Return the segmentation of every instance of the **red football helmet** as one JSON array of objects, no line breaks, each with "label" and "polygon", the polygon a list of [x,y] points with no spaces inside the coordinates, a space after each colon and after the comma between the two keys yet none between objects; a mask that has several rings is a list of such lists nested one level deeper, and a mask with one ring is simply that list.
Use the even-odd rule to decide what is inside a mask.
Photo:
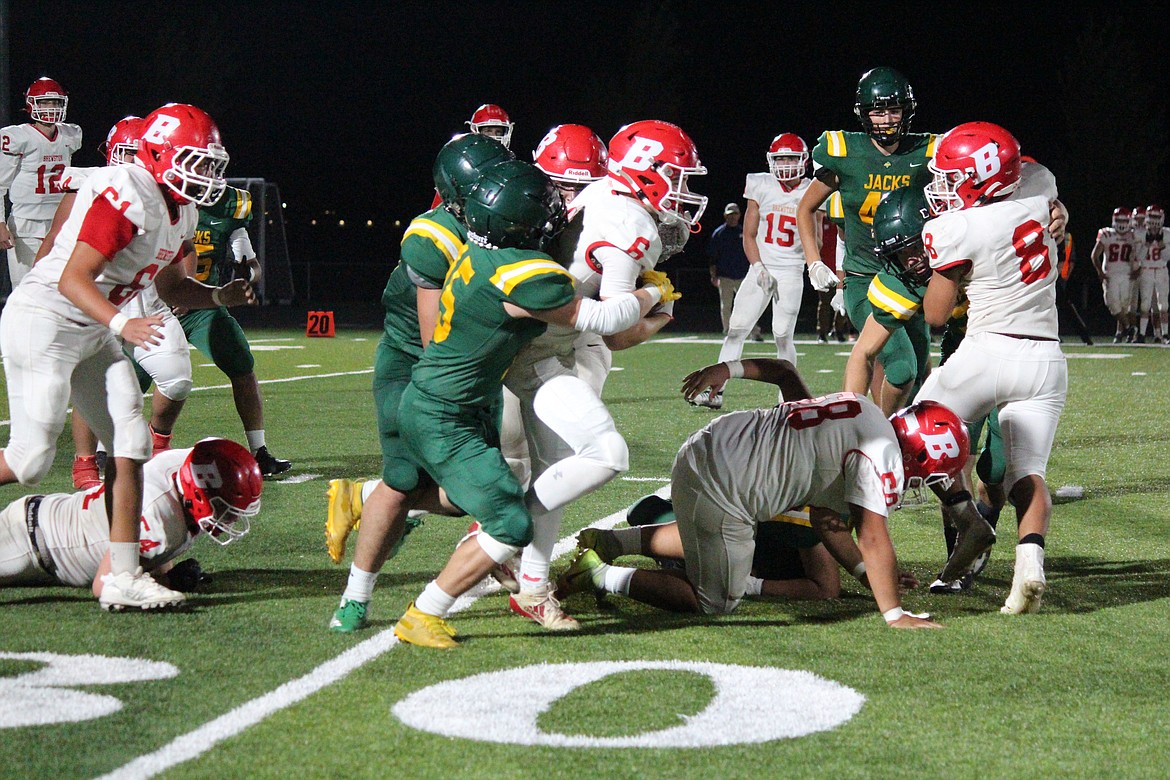
[{"label": "red football helmet", "polygon": [[681,128],[663,121],[647,120],[629,124],[618,131],[609,144],[608,175],[641,200],[645,205],[668,221],[678,219],[691,226],[697,225],[707,204],[707,197],[690,192],[686,179],[692,175],[704,175],[708,171],[701,165],[694,143]]},{"label": "red football helmet", "polygon": [[806,143],[798,135],[791,133],[783,133],[773,139],[766,156],[769,171],[781,182],[787,182],[804,177],[809,157],[809,151]]},{"label": "red football helmet", "polygon": [[1134,209],[1132,213],[1132,221],[1134,228],[1143,228],[1146,224],[1147,215],[1146,208],[1139,206]]},{"label": "red football helmet", "polygon": [[262,477],[256,460],[247,449],[234,441],[209,437],[197,443],[181,466],[177,476],[183,497],[184,508],[193,516],[199,527],[220,544],[225,545],[247,534],[250,529],[250,518],[258,514],[261,505]]},{"label": "red football helmet", "polygon": [[[484,134],[494,138],[509,148],[514,125],[509,116],[500,106],[493,104],[485,104],[477,108],[468,122],[471,132]],[[484,132],[485,128],[489,132]]]},{"label": "red football helmet", "polygon": [[1156,204],[1152,204],[1146,208],[1146,226],[1149,234],[1160,234],[1165,225],[1165,213],[1163,208]]},{"label": "red football helmet", "polygon": [[608,154],[605,144],[589,127],[576,124],[563,124],[550,129],[533,153],[534,164],[556,183],[578,189],[605,176]]},{"label": "red football helmet", "polygon": [[64,121],[66,117],[68,100],[68,94],[59,83],[49,77],[42,77],[33,82],[26,91],[25,100],[26,109],[34,121],[50,124],[56,124]]},{"label": "red football helmet", "polygon": [[895,413],[890,419],[901,447],[906,487],[910,488],[948,482],[960,473],[966,463],[970,448],[969,434],[965,425],[948,407],[934,401],[923,400]]},{"label": "red football helmet", "polygon": [[1021,164],[1019,144],[1009,132],[1000,126],[986,122],[971,122],[957,126],[946,134],[938,143],[934,158],[928,163],[934,180],[924,188],[932,214],[937,215],[949,211],[973,207],[996,201],[1012,193],[1019,185]]},{"label": "red football helmet", "polygon": [[154,111],[143,120],[143,130],[136,157],[136,162],[151,172],[157,182],[171,190],[179,203],[191,202],[204,207],[218,201],[226,185],[224,174],[230,157],[221,142],[219,130],[214,121],[202,110],[192,105],[171,103]]},{"label": "red football helmet", "polygon": [[135,116],[127,116],[115,123],[111,128],[106,139],[99,147],[99,151],[103,152],[108,166],[120,164],[132,163],[137,151],[143,128],[143,119]]},{"label": "red football helmet", "polygon": [[1127,208],[1123,207],[1119,207],[1114,209],[1112,216],[1112,226],[1114,230],[1120,233],[1128,233],[1133,227],[1133,223],[1132,212]]}]

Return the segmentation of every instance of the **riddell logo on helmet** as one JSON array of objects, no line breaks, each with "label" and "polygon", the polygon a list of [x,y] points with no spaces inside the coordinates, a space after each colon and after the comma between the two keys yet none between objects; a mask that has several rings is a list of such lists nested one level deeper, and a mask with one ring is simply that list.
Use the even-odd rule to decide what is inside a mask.
[{"label": "riddell logo on helmet", "polygon": [[665,149],[664,145],[656,140],[635,136],[633,143],[624,157],[616,162],[616,170],[629,169],[642,171],[647,170],[652,166],[657,156]]},{"label": "riddell logo on helmet", "polygon": [[978,181],[983,181],[999,173],[1002,167],[998,154],[999,146],[990,142],[971,154],[975,164],[975,170]]}]

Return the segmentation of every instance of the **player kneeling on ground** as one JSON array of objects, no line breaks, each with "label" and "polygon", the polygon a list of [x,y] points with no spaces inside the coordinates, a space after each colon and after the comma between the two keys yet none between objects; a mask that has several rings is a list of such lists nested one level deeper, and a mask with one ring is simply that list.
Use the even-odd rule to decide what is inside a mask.
[{"label": "player kneeling on ground", "polygon": [[606,565],[592,549],[584,548],[561,579],[561,593],[592,589],[624,594],[657,607],[686,612],[730,613],[747,592],[758,525],[793,507],[810,506],[810,520],[832,551],[834,535],[853,531],[877,605],[889,625],[899,628],[937,628],[939,624],[904,611],[900,604],[897,562],[885,519],[900,503],[904,486],[950,480],[963,468],[967,455],[967,432],[959,419],[942,404],[915,404],[887,420],[870,400],[852,393],[836,393],[813,399],[790,362],[761,359],[731,363],[715,378],[705,370],[689,376],[683,392],[701,392],[697,376],[724,383],[730,375],[778,383],[785,398],[800,399],[773,408],[725,414],[687,439],[674,462],[671,486],[686,573],[629,569]]},{"label": "player kneeling on ground", "polygon": [[[146,603],[151,609],[181,605],[184,594],[211,580],[192,557],[175,564],[202,532],[223,546],[249,533],[249,520],[259,512],[262,480],[257,462],[247,449],[231,440],[208,438],[189,449],[167,450],[144,465],[144,497],[140,528],[140,568],[155,578],[110,574],[109,533],[105,487],[68,494],[32,495],[17,499],[0,512],[0,587],[51,584],[83,587],[90,583],[103,609],[116,611]],[[158,588],[157,580],[178,593],[178,598],[163,603],[150,599],[120,597],[127,588]]]}]

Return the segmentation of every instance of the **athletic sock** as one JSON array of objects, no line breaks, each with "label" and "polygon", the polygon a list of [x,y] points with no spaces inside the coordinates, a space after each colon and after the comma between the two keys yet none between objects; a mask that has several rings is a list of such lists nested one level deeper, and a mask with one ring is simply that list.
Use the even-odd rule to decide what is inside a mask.
[{"label": "athletic sock", "polygon": [[379,572],[368,572],[358,568],[355,563],[351,566],[346,588],[342,596],[342,603],[347,600],[351,601],[368,602],[372,599],[372,595]]},{"label": "athletic sock", "polygon": [[591,572],[595,585],[598,584],[598,575],[601,575],[602,583],[598,586],[607,592],[622,595],[629,595],[630,584],[637,569],[604,564]]},{"label": "athletic sock", "polygon": [[614,529],[612,532],[621,549],[621,555],[642,555],[642,526],[636,526],[628,528]]},{"label": "athletic sock", "polygon": [[449,595],[438,586],[436,581],[431,581],[424,590],[415,600],[415,608],[424,613],[440,617],[445,617],[454,604],[457,597]]},{"label": "athletic sock", "polygon": [[1042,549],[1045,547],[1045,538],[1043,534],[1031,533],[1033,534],[1028,534],[1018,540],[1018,545],[1031,544],[1035,544]]},{"label": "athletic sock", "polygon": [[246,438],[250,449],[253,453],[265,446],[265,433],[264,429],[257,429],[259,430],[245,431]]}]

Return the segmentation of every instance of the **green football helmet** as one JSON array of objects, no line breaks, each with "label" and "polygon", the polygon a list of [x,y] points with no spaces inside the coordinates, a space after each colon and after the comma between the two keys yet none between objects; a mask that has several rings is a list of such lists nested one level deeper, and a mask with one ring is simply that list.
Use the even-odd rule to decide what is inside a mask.
[{"label": "green football helmet", "polygon": [[477,183],[467,195],[463,204],[463,220],[469,231],[469,240],[484,248],[493,249],[511,248],[540,249],[563,228],[564,208],[560,193],[546,175],[532,164],[512,158],[483,171]]},{"label": "green football helmet", "polygon": [[905,187],[892,192],[879,203],[874,212],[872,227],[875,243],[874,252],[881,256],[890,270],[908,284],[921,287],[930,280],[931,269],[922,241],[922,230],[930,215],[924,191],[915,187]]},{"label": "green football helmet", "polygon": [[[874,141],[883,146],[897,145],[909,130],[916,107],[913,89],[906,77],[896,70],[888,67],[877,67],[864,73],[858,83],[854,111],[864,130]],[[900,108],[903,113],[900,121],[896,124],[875,126],[869,115],[870,110]]]},{"label": "green football helmet", "polygon": [[514,159],[513,153],[499,141],[486,135],[468,133],[455,136],[440,150],[433,167],[434,184],[445,208],[457,217],[461,217],[464,200],[478,180],[480,172],[506,160]]}]

